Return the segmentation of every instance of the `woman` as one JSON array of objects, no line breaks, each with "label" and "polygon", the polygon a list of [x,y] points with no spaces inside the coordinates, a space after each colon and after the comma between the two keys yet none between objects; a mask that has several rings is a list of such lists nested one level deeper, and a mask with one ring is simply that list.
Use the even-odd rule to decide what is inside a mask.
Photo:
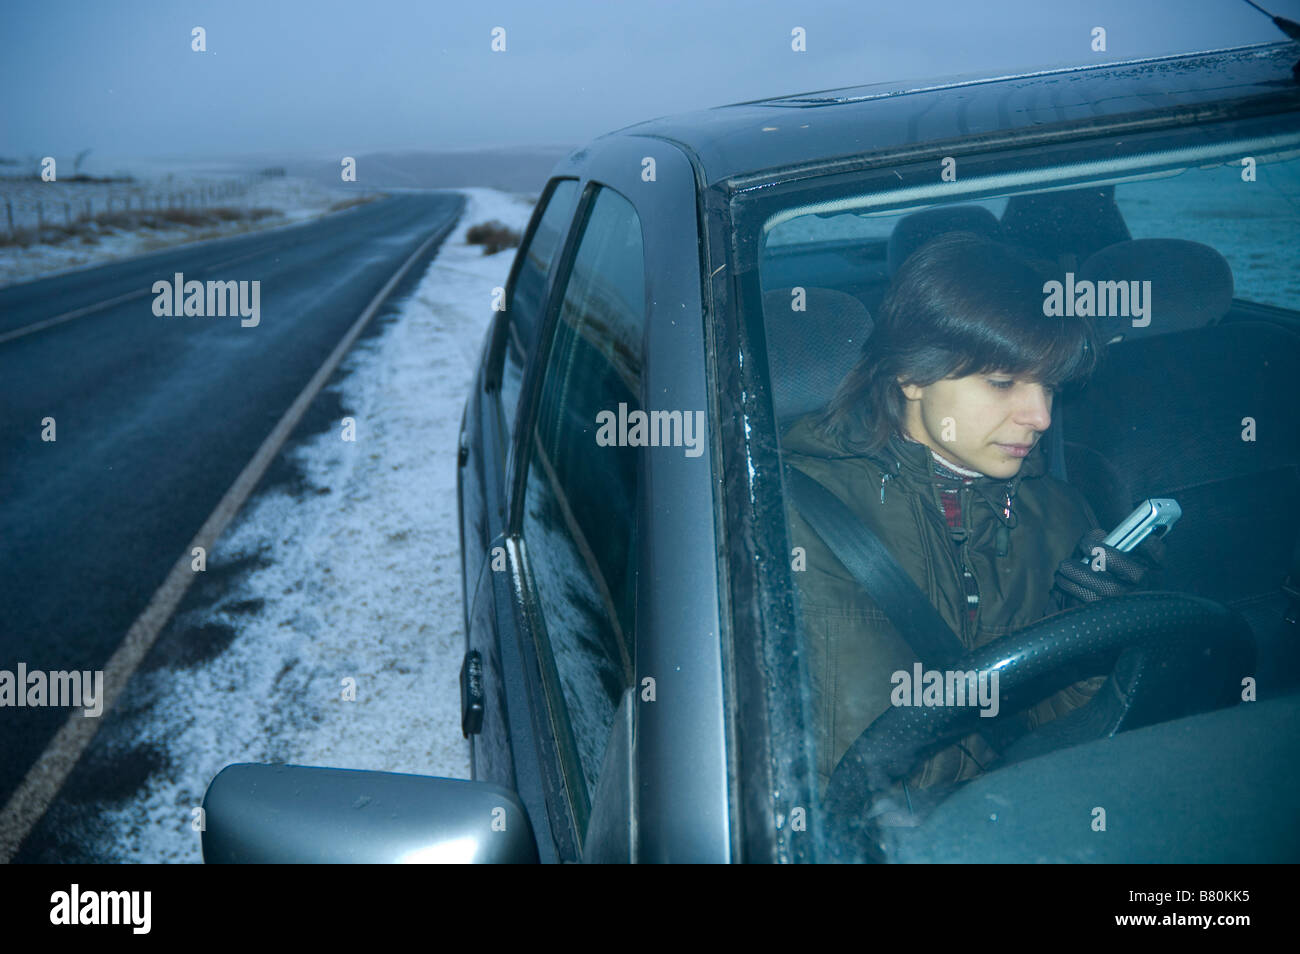
[{"label": "woman", "polygon": [[[1044,273],[1010,247],[967,232],[941,235],[912,254],[899,270],[860,358],[825,411],[798,420],[782,439],[783,458],[838,496],[887,546],[967,649],[975,648],[1073,604],[1133,590],[1163,558],[1163,546],[1153,539],[1129,555],[1107,547],[1104,572],[1080,561],[1105,535],[1083,495],[1049,475],[1040,439],[1050,424],[1054,396],[1060,388],[1085,381],[1094,370],[1103,345],[1089,320],[1043,316]],[[797,573],[809,659],[821,787],[850,744],[890,705],[893,672],[910,671],[917,654],[792,506],[792,546],[804,548],[806,569]],[[908,781],[918,789],[963,780],[982,772],[996,756],[980,735],[972,735],[921,763]],[[1024,731],[1084,704],[1105,679],[1099,676],[1074,683],[1019,716]]]}]

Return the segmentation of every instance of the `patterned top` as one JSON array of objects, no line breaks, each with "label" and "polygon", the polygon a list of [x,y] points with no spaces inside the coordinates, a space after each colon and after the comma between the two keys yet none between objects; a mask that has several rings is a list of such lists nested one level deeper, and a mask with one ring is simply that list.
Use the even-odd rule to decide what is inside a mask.
[{"label": "patterned top", "polygon": [[[961,480],[963,488],[971,485],[976,477],[985,476],[979,472],[967,469],[953,463],[931,449],[931,453],[935,475],[947,478]],[[944,517],[951,530],[962,530],[961,491],[957,488],[941,488],[940,495]],[[963,583],[967,597],[970,624],[974,625],[979,603],[979,595],[976,582],[968,568],[963,567]],[[961,566],[960,544],[954,539],[954,550]],[[917,443],[910,435],[904,435],[907,440]]]}]

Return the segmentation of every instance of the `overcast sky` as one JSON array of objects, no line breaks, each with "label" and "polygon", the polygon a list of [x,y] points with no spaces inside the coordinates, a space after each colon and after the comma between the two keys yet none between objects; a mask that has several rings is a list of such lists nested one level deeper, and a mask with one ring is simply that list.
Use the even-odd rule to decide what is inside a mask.
[{"label": "overcast sky", "polygon": [[[90,147],[99,156],[213,157],[252,154],[319,157],[384,150],[582,143],[607,131],[657,116],[767,96],[929,76],[1088,63],[1283,39],[1266,18],[1239,0],[812,0],[797,3],[757,0],[517,0],[467,3],[438,0],[219,0],[86,0],[67,3],[0,0],[0,156],[65,155]],[[1260,0],[1273,13],[1300,20],[1300,0]],[[1093,52],[1091,30],[1099,25],[1107,31],[1107,52]],[[207,52],[191,51],[191,29],[205,28]],[[805,29],[808,52],[791,51],[791,30]],[[505,28],[506,52],[491,51],[493,28]]]}]

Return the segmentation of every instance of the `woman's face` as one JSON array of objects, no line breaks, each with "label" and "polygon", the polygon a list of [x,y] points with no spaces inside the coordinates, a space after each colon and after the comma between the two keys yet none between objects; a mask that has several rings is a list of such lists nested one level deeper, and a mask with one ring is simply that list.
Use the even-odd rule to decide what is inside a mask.
[{"label": "woman's face", "polygon": [[926,387],[899,382],[906,399],[906,425],[911,436],[956,464],[999,479],[1009,479],[1019,471],[1025,457],[1051,424],[1052,390],[1040,383],[1002,373],[984,373],[940,380]]}]

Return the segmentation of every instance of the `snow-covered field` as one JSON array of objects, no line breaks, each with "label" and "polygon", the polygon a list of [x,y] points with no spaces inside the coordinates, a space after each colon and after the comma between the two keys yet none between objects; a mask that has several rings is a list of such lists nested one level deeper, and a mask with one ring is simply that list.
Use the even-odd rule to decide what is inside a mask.
[{"label": "snow-covered field", "polygon": [[[165,247],[249,231],[288,225],[324,214],[338,203],[380,193],[354,184],[323,185],[307,179],[290,177],[256,178],[243,189],[246,179],[182,173],[155,179],[141,179],[132,185],[59,181],[46,183],[0,179],[0,208],[7,200],[13,212],[15,229],[33,229],[36,224],[36,201],[42,201],[47,225],[64,226],[66,204],[79,232],[58,242],[0,245],[0,287],[67,270],[92,266]],[[224,183],[239,186],[235,194],[211,200],[210,205],[239,210],[266,209],[272,214],[254,221],[248,219],[190,225],[169,222],[165,227],[115,228],[100,221],[77,223],[77,217],[88,201],[97,216],[104,212],[110,195],[117,213],[129,202],[130,209],[151,208],[159,196],[165,209],[169,195],[184,193],[192,197],[204,186]],[[8,226],[0,219],[0,230]]]},{"label": "snow-covered field", "polygon": [[[343,442],[336,428],[288,450],[310,489],[297,497],[284,488],[261,492],[250,500],[209,557],[209,573],[255,556],[254,564],[214,604],[177,618],[169,628],[231,627],[237,635],[222,654],[196,667],[139,671],[96,743],[110,755],[148,748],[164,763],[125,804],[84,806],[82,817],[63,819],[68,839],[91,844],[105,862],[199,862],[202,854],[192,815],[213,775],[230,762],[272,761],[468,778],[469,748],[460,731],[458,672],[464,651],[456,496],[456,448],[461,411],[490,311],[491,289],[505,283],[514,249],[488,256],[463,241],[467,227],[494,218],[522,233],[531,212],[530,198],[484,189],[465,189],[468,208],[398,316],[376,336],[361,339],[342,365],[339,400],[356,421],[356,443]],[[355,701],[343,700],[347,679],[355,680]]]}]

